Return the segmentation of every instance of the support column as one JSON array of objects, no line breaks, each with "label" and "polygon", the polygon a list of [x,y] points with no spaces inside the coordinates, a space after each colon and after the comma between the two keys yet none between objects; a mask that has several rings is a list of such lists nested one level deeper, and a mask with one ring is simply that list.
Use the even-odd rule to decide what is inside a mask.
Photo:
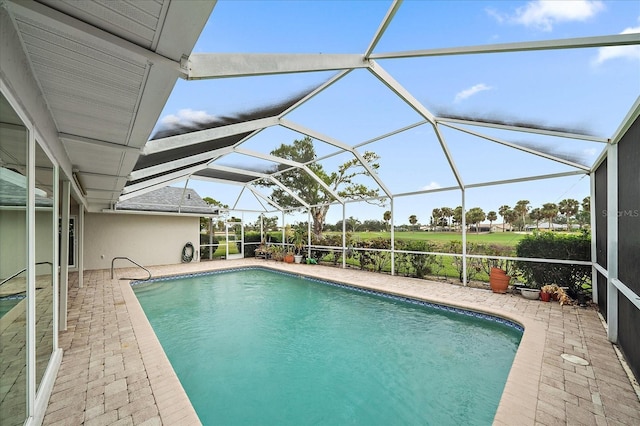
[{"label": "support column", "polygon": [[591,239],[591,250],[592,272],[591,276],[592,288],[592,298],[594,303],[598,304],[598,273],[595,265],[597,262],[596,230],[596,224],[595,201],[596,197],[595,192],[595,170],[592,170],[589,175],[590,181],[590,212],[589,210],[590,217]]},{"label": "support column", "polygon": [[618,278],[618,145],[609,143],[607,151],[607,256],[607,269],[608,273],[607,286],[607,331],[608,339],[613,343],[617,343],[618,337],[618,291],[613,282],[613,280]]},{"label": "support column", "polygon": [[391,250],[391,276],[395,275],[395,245],[394,222],[394,202],[393,198],[390,198],[391,220],[390,218],[391,227],[390,232],[391,244],[390,242]]},{"label": "support column", "polygon": [[78,222],[76,225],[77,251],[77,257],[78,280],[78,287],[83,288],[84,261],[84,235],[85,215],[84,208],[81,203],[79,206],[78,218]]},{"label": "support column", "polygon": [[344,202],[342,205],[343,209],[342,234],[342,265],[343,269],[346,268],[346,214],[346,205]]},{"label": "support column", "polygon": [[465,189],[461,188],[462,225],[462,263],[463,285],[467,287],[467,266],[466,249],[467,245],[466,234],[466,217],[465,194]]},{"label": "support column", "polygon": [[68,268],[69,246],[69,226],[70,204],[70,181],[62,181],[61,186],[61,229],[60,264],[60,291],[59,314],[59,330],[63,331],[67,329],[67,316],[68,294]]}]

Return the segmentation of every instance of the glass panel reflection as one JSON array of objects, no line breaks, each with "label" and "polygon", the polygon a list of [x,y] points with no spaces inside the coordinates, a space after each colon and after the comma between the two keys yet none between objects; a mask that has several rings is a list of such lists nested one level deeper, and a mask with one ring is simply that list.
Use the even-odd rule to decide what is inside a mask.
[{"label": "glass panel reflection", "polygon": [[57,235],[57,216],[54,212],[54,193],[55,177],[53,164],[37,142],[35,153],[35,184],[36,188],[35,201],[36,206],[35,221],[36,280],[35,304],[36,308],[36,332],[35,336],[36,354],[36,387],[39,387],[53,350],[53,291],[54,239],[54,235]]},{"label": "glass panel reflection", "polygon": [[27,169],[28,132],[20,119],[4,96],[0,93],[0,254],[0,331],[0,424],[5,425],[21,425],[25,422],[27,397],[26,382],[26,363],[27,359],[26,346],[26,247],[27,243],[26,220],[27,192]]}]

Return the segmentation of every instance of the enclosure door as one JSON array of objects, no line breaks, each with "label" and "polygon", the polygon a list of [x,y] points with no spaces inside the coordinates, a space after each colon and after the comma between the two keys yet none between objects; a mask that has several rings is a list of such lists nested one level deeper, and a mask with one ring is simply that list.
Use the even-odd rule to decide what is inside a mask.
[{"label": "enclosure door", "polygon": [[233,259],[244,258],[243,233],[243,222],[226,222],[225,226],[226,232],[225,231],[226,251],[226,259]]}]

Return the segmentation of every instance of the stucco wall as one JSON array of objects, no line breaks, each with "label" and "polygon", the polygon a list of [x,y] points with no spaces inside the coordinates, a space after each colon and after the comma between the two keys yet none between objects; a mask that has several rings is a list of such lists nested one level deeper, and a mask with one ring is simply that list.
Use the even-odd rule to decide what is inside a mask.
[{"label": "stucco wall", "polygon": [[[110,269],[113,257],[125,256],[144,266],[180,263],[183,247],[188,242],[193,243],[196,253],[199,249],[199,217],[184,217],[149,215],[85,213],[84,264],[85,270],[104,269]],[[116,261],[115,267],[132,266],[127,261]]]},{"label": "stucco wall", "polygon": [[[26,215],[24,210],[0,210],[0,280],[12,275],[26,267]],[[36,262],[53,261],[53,240],[51,211],[37,211],[35,227],[36,253]],[[51,266],[46,265],[36,267],[36,274],[51,274]]]}]

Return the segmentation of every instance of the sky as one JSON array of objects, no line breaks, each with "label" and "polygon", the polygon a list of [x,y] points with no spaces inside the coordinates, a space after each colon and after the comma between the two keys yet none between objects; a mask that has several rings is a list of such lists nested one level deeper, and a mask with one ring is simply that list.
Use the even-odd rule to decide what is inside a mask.
[{"label": "sky", "polygon": [[[611,138],[640,94],[640,45],[636,46],[376,60],[378,64],[432,113],[532,123],[605,138]],[[584,37],[640,32],[640,1],[404,1],[373,53],[397,52],[424,49]],[[366,70],[355,70],[285,117],[290,120],[364,151],[375,151],[380,157],[379,176],[393,195],[456,186],[456,179],[430,124],[425,124],[366,145],[359,145],[424,119]],[[201,53],[365,53],[392,2],[386,1],[218,1],[193,51]],[[309,73],[177,82],[156,127],[236,114],[275,104],[327,81],[335,72]],[[441,127],[443,137],[465,185],[572,171],[576,168],[479,138],[454,128]],[[580,200],[589,195],[589,178],[585,175],[468,189],[464,198],[467,209],[478,206],[487,212],[523,199],[530,200],[532,208],[567,198]],[[602,143],[485,128],[461,126],[468,130],[540,150],[590,167],[606,145]],[[461,192],[457,190],[398,197],[394,200],[395,224],[408,223],[408,217],[414,213],[422,224],[428,223],[432,208],[461,206]],[[252,195],[238,197],[241,187],[190,180],[187,185],[204,197],[209,196],[231,206],[249,209],[262,208]],[[304,137],[300,134],[280,127],[266,129],[241,146],[267,154],[280,145]],[[361,203],[347,203],[344,215],[378,220],[389,207],[374,207]],[[266,165],[236,154],[219,162],[234,167],[262,168]],[[332,171],[351,156],[344,154],[320,160],[326,171]],[[316,153],[321,157],[337,152],[333,146],[315,140]],[[326,221],[333,224],[342,218],[342,207],[332,206]],[[291,215],[286,222],[306,220],[306,215]],[[252,222],[257,214],[245,214],[245,220]],[[372,180],[363,178],[362,183],[376,186]]]}]

